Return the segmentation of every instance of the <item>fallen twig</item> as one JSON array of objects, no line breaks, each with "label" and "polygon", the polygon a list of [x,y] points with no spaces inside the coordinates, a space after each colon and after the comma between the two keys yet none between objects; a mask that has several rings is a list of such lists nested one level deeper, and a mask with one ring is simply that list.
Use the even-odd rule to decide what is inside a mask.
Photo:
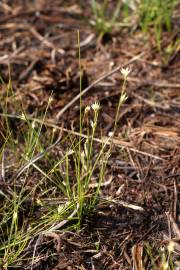
[{"label": "fallen twig", "polygon": [[57,120],[61,119],[60,118],[64,113],[68,109],[81,97],[85,94],[96,85],[100,82],[109,77],[120,70],[120,69],[125,67],[129,65],[137,60],[144,55],[144,53],[140,53],[134,57],[126,63],[122,65],[120,65],[111,71],[103,75],[86,88],[75,97],[61,110],[59,112],[56,117]]}]

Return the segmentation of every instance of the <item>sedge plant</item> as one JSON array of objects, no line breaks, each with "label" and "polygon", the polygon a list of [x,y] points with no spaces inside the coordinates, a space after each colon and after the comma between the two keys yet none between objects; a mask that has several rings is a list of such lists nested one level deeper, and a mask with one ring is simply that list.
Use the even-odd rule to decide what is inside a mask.
[{"label": "sedge plant", "polygon": [[102,37],[106,34],[110,33],[113,29],[115,26],[119,16],[121,4],[121,2],[122,1],[118,0],[112,12],[112,14],[108,14],[109,11],[108,6],[109,0],[104,0],[102,4],[99,3],[95,0],[91,0],[91,8],[95,19],[91,20],[91,23],[100,34],[100,37]]},{"label": "sedge plant", "polygon": [[143,31],[143,32],[147,33],[148,32],[150,28],[152,28],[155,35],[156,41],[159,49],[160,49],[161,37],[161,36],[163,29],[168,30],[166,31],[171,31],[172,27],[172,13],[174,8],[177,1],[175,0],[140,0],[138,11],[139,15],[139,19],[140,25]]},{"label": "sedge plant", "polygon": [[[6,189],[1,191],[0,195],[3,199],[0,203],[1,212],[0,217],[0,251],[1,267],[6,270],[11,266],[20,265],[27,260],[24,252],[29,242],[39,238],[40,235],[56,232],[65,228],[74,229],[80,227],[83,217],[93,210],[99,199],[101,187],[105,177],[106,171],[106,165],[111,153],[113,142],[113,137],[117,128],[120,108],[127,98],[125,91],[127,78],[130,71],[128,68],[120,70],[124,77],[124,81],[118,104],[113,131],[113,136],[106,137],[98,147],[95,137],[97,130],[100,111],[100,104],[96,102],[85,108],[84,113],[82,107],[82,101],[80,97],[80,128],[79,133],[70,133],[55,144],[54,147],[62,145],[62,151],[60,151],[59,156],[53,157],[50,153],[50,147],[44,145],[49,143],[44,139],[47,128],[46,118],[48,114],[48,108],[52,100],[51,96],[41,120],[27,114],[23,108],[18,108],[18,114],[10,114],[8,110],[9,95],[5,96],[6,101],[1,103],[2,108],[5,103],[5,108],[0,115],[5,120],[8,131],[4,136],[3,143],[0,150],[1,165],[3,163],[5,173],[3,181],[5,181],[8,168],[11,168],[10,162],[16,164],[11,167],[16,170],[8,192]],[[9,118],[19,122],[20,128],[17,133],[15,138],[9,124]],[[36,248],[33,252],[28,255],[32,261],[32,268],[36,258]],[[3,156],[6,149],[13,154],[4,162]],[[79,51],[80,87],[80,93],[82,89],[80,50]],[[28,201],[32,202],[28,211],[28,217],[24,212]],[[30,179],[34,179],[35,182],[31,188],[28,183]],[[54,132],[55,125],[48,124],[49,128]],[[33,218],[38,209],[39,219]],[[51,142],[55,135],[51,135],[49,141]],[[78,40],[80,45],[80,39],[78,35]],[[92,178],[97,179],[95,183]],[[15,97],[12,101],[16,102]]]},{"label": "sedge plant", "polygon": [[168,245],[160,248],[157,252],[157,247],[153,247],[146,243],[144,246],[145,254],[147,257],[146,261],[147,261],[149,267],[153,270],[160,270],[158,269],[165,270],[173,270],[177,269],[176,267],[179,263],[179,261],[175,259],[173,259],[173,255],[175,254],[175,244],[173,241],[169,241]]}]

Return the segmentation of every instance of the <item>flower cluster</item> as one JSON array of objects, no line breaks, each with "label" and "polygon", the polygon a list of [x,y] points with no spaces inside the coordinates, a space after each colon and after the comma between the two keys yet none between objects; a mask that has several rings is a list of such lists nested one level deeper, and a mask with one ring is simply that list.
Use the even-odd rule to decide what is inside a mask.
[{"label": "flower cluster", "polygon": [[99,111],[100,107],[100,106],[99,102],[95,102],[90,106],[86,106],[85,110],[85,114],[87,114],[91,109],[91,107],[94,112],[95,112]]},{"label": "flower cluster", "polygon": [[91,105],[91,108],[95,111],[93,112],[97,112],[100,108],[100,106],[99,102],[95,102],[95,103]]}]

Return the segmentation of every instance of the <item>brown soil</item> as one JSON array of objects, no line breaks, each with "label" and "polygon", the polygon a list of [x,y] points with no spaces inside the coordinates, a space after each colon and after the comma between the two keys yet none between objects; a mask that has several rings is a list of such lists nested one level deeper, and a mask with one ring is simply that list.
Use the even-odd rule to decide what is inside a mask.
[{"label": "brown soil", "polygon": [[[180,221],[178,194],[180,186],[180,101],[179,97],[180,85],[180,66],[178,48],[171,55],[167,55],[167,47],[175,43],[178,37],[179,25],[176,19],[173,23],[173,32],[162,34],[161,53],[157,48],[153,35],[147,39],[137,27],[129,27],[114,31],[99,42],[97,32],[87,23],[91,15],[90,8],[80,7],[77,1],[54,1],[44,0],[30,1],[14,0],[0,2],[0,73],[5,82],[9,82],[9,72],[11,77],[16,100],[23,104],[24,110],[32,116],[42,115],[47,105],[48,98],[52,94],[53,100],[48,111],[47,121],[68,129],[79,130],[79,102],[76,102],[57,119],[58,114],[79,92],[79,76],[77,34],[79,29],[82,44],[81,49],[81,62],[84,70],[82,84],[84,89],[93,82],[119,65],[124,65],[135,56],[144,53],[140,59],[135,61],[130,65],[132,70],[129,77],[127,88],[128,99],[122,107],[112,155],[108,163],[105,181],[112,180],[108,185],[102,188],[100,196],[100,202],[104,202],[106,197],[116,198],[120,187],[122,188],[119,199],[113,203],[100,203],[93,212],[84,217],[80,231],[69,231],[43,237],[42,242],[37,251],[43,258],[34,264],[33,269],[50,269],[54,270],[65,269],[132,269],[133,265],[132,254],[133,245],[136,253],[141,252],[141,248],[147,243],[152,247],[158,262],[157,248],[168,245],[169,239],[175,238],[178,244],[180,236],[178,228]],[[123,78],[120,72],[116,72],[93,87],[83,96],[83,106],[89,105],[97,99],[101,105],[101,116],[99,123],[103,136],[107,136],[113,125],[119,94],[119,90],[123,82]],[[16,269],[30,269],[31,265],[26,263]],[[14,107],[9,104],[9,113],[16,114]],[[12,123],[15,133],[19,123]],[[2,85],[0,95],[5,96],[5,91]],[[97,253],[97,242],[100,248]],[[176,258],[180,255],[177,251]]]}]

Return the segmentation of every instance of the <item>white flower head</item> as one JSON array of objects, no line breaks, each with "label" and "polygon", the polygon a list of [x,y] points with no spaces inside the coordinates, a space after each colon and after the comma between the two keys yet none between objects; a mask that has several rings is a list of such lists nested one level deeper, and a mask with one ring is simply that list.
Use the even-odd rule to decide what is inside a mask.
[{"label": "white flower head", "polygon": [[109,137],[113,137],[114,136],[114,132],[110,131],[108,134]]},{"label": "white flower head", "polygon": [[95,103],[91,105],[91,106],[95,113],[96,112],[100,109],[100,104],[97,102],[95,102]]},{"label": "white flower head", "polygon": [[90,110],[91,109],[90,106],[86,106],[85,110],[85,114],[87,114]]},{"label": "white flower head", "polygon": [[123,78],[127,78],[129,74],[131,71],[132,70],[128,67],[126,68],[121,68],[121,74],[125,77]]}]

